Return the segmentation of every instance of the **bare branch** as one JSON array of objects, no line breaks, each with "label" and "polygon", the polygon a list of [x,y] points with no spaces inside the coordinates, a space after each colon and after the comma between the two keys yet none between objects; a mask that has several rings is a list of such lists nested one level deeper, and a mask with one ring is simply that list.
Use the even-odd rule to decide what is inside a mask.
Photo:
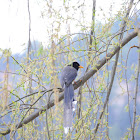
[{"label": "bare branch", "polygon": [[[90,33],[90,44],[91,46],[89,46],[89,51],[91,51],[92,48],[91,47],[92,46],[93,38],[92,37],[93,35],[93,33],[96,34],[94,33],[94,26],[95,26],[95,8],[96,8],[96,0],[93,0],[93,9],[92,9],[92,27],[91,27],[91,33]],[[94,39],[96,39],[94,34]],[[97,45],[95,44],[95,45]],[[96,47],[96,46],[95,46]]]},{"label": "bare branch", "polygon": [[95,133],[94,138],[96,134],[99,127],[100,123],[102,117],[106,107],[109,100],[109,98],[111,91],[114,79],[116,71],[117,64],[119,56],[119,53],[117,52],[116,58],[112,72],[111,76],[111,80],[107,93],[106,100],[105,100],[103,108],[101,113],[99,117],[99,120],[95,129],[94,133],[94,135]]},{"label": "bare branch", "polygon": [[[102,111],[100,114],[99,119],[94,132],[94,140],[96,135],[96,134],[98,130],[101,120],[102,117],[104,113],[109,100],[109,98],[113,84],[116,71],[118,61],[119,55],[119,51],[118,51],[115,58],[115,62],[113,68],[111,77],[111,81],[109,87],[107,91],[107,94],[104,104]],[[124,20],[123,19],[121,32],[119,40],[119,43],[120,45],[123,38],[124,31],[126,26],[126,21]],[[126,14],[125,17],[127,19],[129,15],[133,2],[133,0],[131,0]]]},{"label": "bare branch", "polygon": [[19,64],[19,62],[12,56],[10,57],[23,69],[26,74],[28,73],[26,71],[21,64]]},{"label": "bare branch", "polygon": [[134,98],[134,104],[133,109],[134,107],[133,114],[133,118],[132,131],[132,140],[135,140],[135,130],[136,116],[136,104],[138,89],[138,85],[139,81],[138,83],[139,78],[138,80],[140,69],[140,30],[138,34],[139,38],[139,47],[138,51],[139,49],[138,56],[138,66],[136,75],[135,80],[136,81],[135,94],[133,100]]}]

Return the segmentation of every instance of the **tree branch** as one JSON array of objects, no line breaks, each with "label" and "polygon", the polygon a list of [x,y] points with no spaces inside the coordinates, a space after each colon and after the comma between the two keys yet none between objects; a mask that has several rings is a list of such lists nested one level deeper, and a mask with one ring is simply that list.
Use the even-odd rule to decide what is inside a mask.
[{"label": "tree branch", "polygon": [[[134,107],[133,114],[133,118],[132,131],[132,140],[135,140],[135,131],[136,117],[136,103],[138,91],[138,82],[139,84],[138,80],[139,81],[138,77],[139,79],[140,67],[140,52],[138,52],[138,66],[136,75],[135,80],[136,81],[135,94],[133,100],[134,98],[134,104],[133,109]],[[138,33],[139,39],[139,46],[138,50],[140,51],[140,33]]]},{"label": "tree branch", "polygon": [[[94,140],[99,127],[101,119],[104,113],[109,100],[109,98],[113,84],[116,71],[118,60],[119,56],[119,52],[121,51],[118,51],[116,55],[115,61],[112,72],[111,77],[111,81],[109,87],[107,91],[107,95],[104,103],[102,112],[100,114],[99,119],[94,132]],[[126,21],[124,20],[123,19],[121,33],[119,39],[119,44],[120,44],[123,38],[125,27],[126,29]],[[128,17],[133,4],[133,1],[135,0],[131,0],[126,14],[125,16],[126,20]]]},{"label": "tree branch", "polygon": [[[113,48],[107,55],[97,62],[96,66],[90,70],[82,77],[77,81],[76,80],[76,84],[74,84],[74,89],[76,89],[82,85],[83,84],[97,72],[105,63],[109,60],[120,50],[120,46],[117,46]],[[16,125],[16,127],[20,128],[21,127],[25,124],[26,124],[33,120],[37,117],[43,112],[52,107],[56,104],[54,104],[54,99],[51,100],[51,101],[46,104],[48,105],[45,105],[45,106],[41,108],[37,111],[33,113],[29,116],[26,118],[21,122]],[[137,32],[135,31],[130,34],[124,39],[122,41],[120,44],[121,44],[121,48],[126,44],[132,39],[137,36]],[[0,134],[2,135],[6,135],[10,133],[11,131],[11,129],[9,128],[5,131],[1,131]],[[59,97],[59,101],[63,100],[64,98],[64,94],[62,93]],[[62,92],[62,90],[59,90],[59,92]],[[82,79],[82,83],[81,81]]]}]

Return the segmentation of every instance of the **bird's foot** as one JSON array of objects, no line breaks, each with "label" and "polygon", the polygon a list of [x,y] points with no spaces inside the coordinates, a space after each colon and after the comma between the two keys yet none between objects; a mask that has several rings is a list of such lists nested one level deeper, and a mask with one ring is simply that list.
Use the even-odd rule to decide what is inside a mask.
[{"label": "bird's foot", "polygon": [[[75,84],[77,85],[77,82],[75,80],[74,83]],[[80,78],[79,82],[81,83],[82,81]]]}]

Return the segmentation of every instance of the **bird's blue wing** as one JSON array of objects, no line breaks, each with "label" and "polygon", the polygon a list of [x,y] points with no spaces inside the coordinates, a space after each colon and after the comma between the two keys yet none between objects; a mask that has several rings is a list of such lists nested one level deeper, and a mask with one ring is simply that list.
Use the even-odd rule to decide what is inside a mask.
[{"label": "bird's blue wing", "polygon": [[73,82],[77,75],[77,70],[74,68],[70,66],[68,66],[64,68],[61,75],[61,84],[63,88],[64,84],[67,86],[68,86]]}]

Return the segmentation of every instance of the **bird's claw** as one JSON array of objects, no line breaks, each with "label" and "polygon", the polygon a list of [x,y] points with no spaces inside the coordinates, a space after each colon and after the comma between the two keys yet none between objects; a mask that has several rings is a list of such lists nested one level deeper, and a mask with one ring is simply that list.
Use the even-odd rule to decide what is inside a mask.
[{"label": "bird's claw", "polygon": [[[77,85],[77,82],[75,80],[74,83],[75,84]],[[82,81],[80,78],[79,82],[81,83]]]}]

